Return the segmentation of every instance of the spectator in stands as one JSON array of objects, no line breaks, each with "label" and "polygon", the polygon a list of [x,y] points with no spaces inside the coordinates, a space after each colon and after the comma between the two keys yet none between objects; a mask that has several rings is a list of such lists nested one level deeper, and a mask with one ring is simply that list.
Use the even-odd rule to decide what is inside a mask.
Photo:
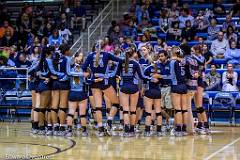
[{"label": "spectator in stands", "polygon": [[[20,54],[17,60],[16,61],[16,67],[19,68],[30,68],[31,64],[32,64],[28,59],[27,61],[26,54],[24,53],[20,53]],[[26,75],[27,71],[25,70],[19,70],[17,71],[18,73],[17,78],[26,78]],[[20,83],[25,81],[26,83],[26,80],[21,80],[17,79],[16,82],[16,89],[19,90],[20,88]]]},{"label": "spectator in stands", "polygon": [[233,68],[233,64],[227,64],[227,71],[224,72],[222,76],[222,82],[223,86],[222,87],[222,91],[238,91],[237,82],[238,76],[237,72],[235,72]]},{"label": "spectator in stands", "polygon": [[229,47],[229,42],[224,38],[224,34],[221,30],[218,34],[218,38],[212,42],[210,51],[213,53],[214,57],[222,59],[223,57],[224,59],[224,54]]},{"label": "spectator in stands", "polygon": [[194,22],[193,26],[195,27],[197,32],[207,32],[207,29],[209,25],[208,17],[205,15],[204,10],[199,10],[198,15],[195,19]]},{"label": "spectator in stands", "polygon": [[236,41],[237,43],[238,37],[236,33],[234,33],[234,27],[233,29],[232,25],[229,25],[227,28],[225,35],[224,33],[224,38],[228,40],[229,41]]},{"label": "spectator in stands", "polygon": [[41,52],[41,48],[38,46],[34,46],[33,49],[33,51],[29,58],[29,60],[32,64],[33,63],[38,60],[40,59]]},{"label": "spectator in stands", "polygon": [[185,9],[182,9],[181,15],[179,17],[180,25],[179,23],[179,28],[181,28],[181,29],[185,27],[186,21],[189,20],[191,21],[191,26],[194,22],[194,17],[189,14],[189,9],[187,8],[183,8]]},{"label": "spectator in stands", "polygon": [[73,10],[74,17],[72,19],[71,24],[71,28],[75,28],[73,27],[80,22],[82,25],[82,29],[85,30],[86,26],[86,11],[85,7],[81,5],[80,1],[77,1],[76,4],[76,6]]},{"label": "spectator in stands", "polygon": [[132,39],[136,39],[137,37],[137,28],[134,24],[132,20],[129,20],[127,24],[123,25],[121,28],[121,35],[125,36],[126,37],[131,37]]},{"label": "spectator in stands", "polygon": [[111,33],[109,38],[110,38],[113,43],[114,44],[118,44],[119,42],[119,38],[121,35],[119,25],[116,25],[114,28],[112,33]]},{"label": "spectator in stands", "polygon": [[104,42],[104,48],[102,49],[106,52],[113,52],[114,50],[114,44],[113,46],[111,39],[110,41],[109,37],[105,37],[104,40],[103,44]]},{"label": "spectator in stands", "polygon": [[143,28],[147,28],[151,27],[151,23],[150,22],[147,18],[148,17],[143,16],[141,21],[142,22],[138,23],[138,31],[141,32],[145,29]]},{"label": "spectator in stands", "polygon": [[166,10],[162,10],[161,13],[159,21],[159,24],[161,32],[167,33],[168,30],[170,26],[170,21],[168,15],[168,11]]},{"label": "spectator in stands", "polygon": [[21,45],[24,46],[27,44],[28,39],[29,35],[31,32],[32,27],[32,23],[28,15],[29,14],[23,13],[20,18],[19,22],[18,23],[19,28],[21,37]]},{"label": "spectator in stands", "polygon": [[0,20],[0,25],[3,25],[4,21],[9,21],[10,17],[10,15],[7,8],[4,6],[3,7],[0,11],[0,16],[1,22]]},{"label": "spectator in stands", "polygon": [[221,76],[216,70],[216,66],[215,64],[211,64],[211,70],[210,72],[206,74],[206,78],[207,88],[206,86],[205,90],[210,91],[220,91],[221,89]]},{"label": "spectator in stands", "polygon": [[111,25],[108,30],[107,32],[107,36],[110,36],[114,29],[114,28],[117,24],[117,23],[114,19],[111,23]]},{"label": "spectator in stands", "polygon": [[208,28],[208,32],[207,30],[208,34],[208,40],[210,40],[211,41],[216,39],[218,34],[219,31],[220,33],[220,29],[221,28],[217,27],[217,20],[214,18],[212,18],[210,22],[210,26]]},{"label": "spectator in stands", "polygon": [[170,40],[174,40],[179,41],[181,37],[182,30],[180,29],[179,28],[179,22],[173,22],[172,25],[173,26],[169,29],[167,39]]},{"label": "spectator in stands", "polygon": [[226,12],[225,8],[222,4],[222,0],[215,0],[217,1],[213,2],[213,12],[215,15],[222,16],[226,14]]},{"label": "spectator in stands", "polygon": [[47,23],[43,29],[43,37],[49,37],[52,33],[53,29],[51,23]]},{"label": "spectator in stands", "polygon": [[54,29],[52,35],[50,35],[49,40],[49,45],[54,46],[56,47],[54,48],[58,48],[62,43],[62,38],[59,34],[58,30],[56,29]]},{"label": "spectator in stands", "polygon": [[239,65],[240,63],[240,49],[237,49],[237,45],[236,41],[230,41],[230,48],[226,50],[228,51],[225,52],[225,59],[226,59],[229,61],[227,62],[235,65]]},{"label": "spectator in stands", "polygon": [[70,30],[66,27],[64,23],[63,24],[62,22],[61,27],[59,31],[59,34],[62,38],[63,43],[68,44],[69,42],[69,36],[72,36],[72,34]]},{"label": "spectator in stands", "polygon": [[230,11],[231,16],[238,16],[239,18],[240,14],[240,0],[236,0],[236,1],[232,8],[231,9],[231,13]]},{"label": "spectator in stands", "polygon": [[233,31],[237,30],[236,29],[236,26],[234,22],[232,20],[232,16],[231,15],[227,15],[226,17],[226,21],[224,22],[222,27],[222,31],[225,32],[227,31],[228,26],[232,26],[234,30]]},{"label": "spectator in stands", "polygon": [[179,15],[179,7],[177,2],[172,2],[171,10],[169,12],[170,17],[173,17],[171,16],[176,15],[177,18]]},{"label": "spectator in stands", "polygon": [[157,39],[157,43],[154,47],[154,51],[155,53],[159,53],[159,51],[163,50],[167,50],[167,46],[168,47],[166,42],[165,42],[160,38]]},{"label": "spectator in stands", "polygon": [[141,39],[141,41],[138,45],[138,50],[142,48],[141,47],[147,44],[148,43],[147,39],[145,35],[143,35]]},{"label": "spectator in stands", "polygon": [[142,23],[143,19],[145,21],[150,21],[150,18],[149,13],[147,9],[147,6],[144,4],[142,4],[142,6],[137,8],[136,10],[137,22],[138,24]]},{"label": "spectator in stands", "polygon": [[195,37],[196,33],[192,26],[191,22],[192,21],[188,20],[184,23],[186,23],[184,28],[182,29],[181,36],[182,39],[186,39],[186,41],[193,41]]},{"label": "spectator in stands", "polygon": [[173,12],[169,15],[169,27],[171,27],[174,22],[178,22],[179,24],[179,17],[177,13]]},{"label": "spectator in stands", "polygon": [[205,58],[205,66],[206,66],[210,65],[213,59],[213,54],[210,52],[207,44],[202,44],[202,51],[203,55]]},{"label": "spectator in stands", "polygon": [[6,30],[9,30],[12,37],[14,33],[14,29],[9,25],[9,21],[7,20],[5,20],[3,25],[0,29],[0,39],[3,38],[6,32]]},{"label": "spectator in stands", "polygon": [[6,29],[5,31],[5,35],[2,37],[0,43],[1,41],[0,46],[2,46],[9,47],[16,44],[15,38],[14,40],[12,33],[11,35],[11,30],[10,29]]},{"label": "spectator in stands", "polygon": [[67,18],[66,13],[61,13],[60,20],[58,22],[57,26],[61,27],[63,25],[67,28],[71,27],[70,26],[69,23],[70,25],[70,22]]},{"label": "spectator in stands", "polygon": [[145,5],[148,11],[150,19],[154,18],[154,14],[156,10],[156,6],[154,6],[153,2],[150,0],[145,0]]}]

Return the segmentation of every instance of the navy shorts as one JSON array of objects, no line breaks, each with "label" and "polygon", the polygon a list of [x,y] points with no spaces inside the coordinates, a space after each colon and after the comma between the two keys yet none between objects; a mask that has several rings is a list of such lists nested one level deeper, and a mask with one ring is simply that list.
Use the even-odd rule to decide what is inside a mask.
[{"label": "navy shorts", "polygon": [[157,89],[150,89],[146,91],[145,90],[145,95],[147,98],[154,99],[161,99],[161,91]]},{"label": "navy shorts", "polygon": [[183,94],[187,94],[188,89],[186,85],[187,84],[182,84],[178,85],[172,85],[171,87],[171,91],[172,93]]},{"label": "navy shorts", "polygon": [[29,81],[29,86],[28,86],[30,91],[33,91],[37,89],[39,81],[31,81],[30,83]]},{"label": "navy shorts", "polygon": [[91,86],[91,88],[95,89],[99,89],[104,90],[110,87],[110,85],[105,85],[104,81],[100,81],[102,82],[93,82]]},{"label": "navy shorts", "polygon": [[51,89],[54,90],[70,90],[70,82],[68,81],[62,81],[64,82],[61,81],[53,80],[51,86],[52,84]]},{"label": "navy shorts", "polygon": [[40,80],[37,86],[36,87],[36,92],[42,93],[40,92],[51,90],[50,85],[50,81],[49,83],[45,83],[45,80]]},{"label": "navy shorts", "polygon": [[114,76],[113,78],[109,78],[109,85],[113,86],[114,89],[117,90],[117,86],[116,79]]},{"label": "navy shorts", "polygon": [[87,94],[83,91],[70,91],[69,96],[69,101],[76,102],[82,101],[87,99],[88,98]]},{"label": "navy shorts", "polygon": [[139,90],[138,85],[134,84],[125,84],[121,86],[120,89],[121,92],[127,94],[134,94],[138,92]]},{"label": "navy shorts", "polygon": [[202,78],[198,78],[198,86],[204,88],[206,87],[206,83],[204,82]]}]

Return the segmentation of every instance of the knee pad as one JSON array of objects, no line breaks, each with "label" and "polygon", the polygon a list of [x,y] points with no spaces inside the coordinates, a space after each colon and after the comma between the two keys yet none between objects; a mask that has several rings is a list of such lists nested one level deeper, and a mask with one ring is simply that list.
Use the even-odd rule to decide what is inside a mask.
[{"label": "knee pad", "polygon": [[112,106],[118,109],[120,109],[120,105],[118,104],[113,104]]},{"label": "knee pad", "polygon": [[182,110],[182,114],[187,113],[189,111],[187,110]]},{"label": "knee pad", "polygon": [[72,114],[68,114],[69,117],[74,118],[74,115]]},{"label": "knee pad", "polygon": [[86,114],[82,115],[80,115],[80,118],[86,118]]},{"label": "knee pad", "polygon": [[123,111],[123,114],[129,114],[129,111]]},{"label": "knee pad", "polygon": [[107,108],[106,110],[107,114],[111,114],[110,113],[111,108]]},{"label": "knee pad", "polygon": [[123,111],[123,107],[121,105],[119,108],[120,111]]},{"label": "knee pad", "polygon": [[100,107],[96,107],[95,112],[98,112],[96,111],[102,112],[102,108]]},{"label": "knee pad", "polygon": [[146,117],[151,116],[151,113],[147,112],[145,112],[146,116]]},{"label": "knee pad", "polygon": [[51,112],[51,109],[49,108],[45,109],[48,111],[46,112]]},{"label": "knee pad", "polygon": [[130,115],[136,115],[136,111],[132,111],[131,110]]},{"label": "knee pad", "polygon": [[96,113],[96,109],[91,109],[91,113],[94,114]]},{"label": "knee pad", "polygon": [[51,109],[51,111],[55,111],[53,112],[58,113],[59,109]]},{"label": "knee pad", "polygon": [[39,112],[43,113],[44,115],[46,111],[46,108],[39,108]]},{"label": "knee pad", "polygon": [[182,113],[182,110],[175,109],[175,114],[180,113]]},{"label": "knee pad", "polygon": [[156,117],[162,116],[161,112],[157,112],[159,113],[156,113]]},{"label": "knee pad", "polygon": [[36,112],[40,112],[40,108],[34,108],[35,113]]},{"label": "knee pad", "polygon": [[197,113],[200,113],[201,114],[205,111],[203,107],[199,107],[198,109],[197,107]]},{"label": "knee pad", "polygon": [[68,109],[69,108],[59,108],[60,111],[62,111],[66,113]]}]

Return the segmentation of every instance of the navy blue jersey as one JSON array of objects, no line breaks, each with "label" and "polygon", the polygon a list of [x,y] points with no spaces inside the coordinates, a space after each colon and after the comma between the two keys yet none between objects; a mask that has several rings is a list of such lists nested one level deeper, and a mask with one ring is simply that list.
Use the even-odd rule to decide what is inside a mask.
[{"label": "navy blue jersey", "polygon": [[58,77],[56,78],[62,81],[66,81],[68,78],[66,71],[67,67],[67,58],[64,56],[62,56],[58,62],[56,63],[58,64],[54,64],[52,59],[47,59],[47,61],[51,75]]},{"label": "navy blue jersey", "polygon": [[158,65],[161,71],[162,78],[161,85],[164,86],[170,86],[172,81],[171,80],[171,72],[170,67],[171,69],[170,65],[170,61],[168,60],[167,59],[166,63],[158,63]]},{"label": "navy blue jersey", "polygon": [[50,78],[51,72],[50,73],[50,68],[48,62],[49,61],[52,59],[47,58],[44,60],[43,61],[39,66],[38,71],[38,75],[43,78]]},{"label": "navy blue jersey", "polygon": [[185,60],[186,76],[187,80],[187,84],[188,88],[196,89],[194,88],[197,86],[197,82],[198,78],[194,77],[195,74],[199,72],[199,66],[197,60],[191,55],[187,56],[186,56],[184,60]]},{"label": "navy blue jersey", "polygon": [[150,80],[150,78],[143,75],[142,71],[139,64],[136,60],[130,59],[129,63],[128,67],[129,66],[127,74],[125,71],[125,64],[123,63],[122,62],[120,66],[119,67],[119,74],[121,77],[121,85],[130,84],[138,84],[136,80],[135,82],[134,80],[136,77],[136,75],[143,80],[146,81]]},{"label": "navy blue jersey", "polygon": [[149,60],[148,59],[140,58],[139,61],[139,63],[142,69],[143,70],[151,64]]},{"label": "navy blue jersey", "polygon": [[104,52],[100,52],[99,61],[98,65],[96,65],[96,52],[93,52],[89,54],[85,62],[82,67],[83,71],[86,71],[89,66],[93,74],[93,79],[100,78],[95,76],[97,75],[101,75],[106,73],[107,65],[108,65],[108,61],[110,60],[118,62],[122,62],[123,60],[117,57],[110,53]]},{"label": "navy blue jersey", "polygon": [[186,82],[186,77],[185,66],[184,62],[177,60],[171,60],[170,65],[172,67],[170,67],[172,78],[172,85],[176,86],[175,85],[185,84]]},{"label": "navy blue jersey", "polygon": [[193,55],[193,56],[196,60],[199,66],[199,70],[200,76],[204,71],[205,73],[205,63],[206,61],[204,56],[202,55],[196,56],[198,55]]},{"label": "navy blue jersey", "polygon": [[[158,68],[156,70],[155,68],[152,64],[151,66],[148,66],[144,71],[144,75],[148,77],[150,77],[154,74],[160,74],[161,76],[161,71],[160,67],[156,67]],[[150,81],[147,82],[148,87],[146,88],[149,89],[159,89],[160,91],[160,85],[161,79],[159,79],[159,81],[157,83]]]}]

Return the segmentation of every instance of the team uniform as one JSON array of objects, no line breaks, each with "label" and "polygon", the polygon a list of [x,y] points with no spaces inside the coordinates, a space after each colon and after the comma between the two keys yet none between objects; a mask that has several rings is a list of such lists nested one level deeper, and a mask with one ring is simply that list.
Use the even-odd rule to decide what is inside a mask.
[{"label": "team uniform", "polygon": [[198,73],[199,66],[197,61],[196,60],[193,56],[194,55],[189,55],[185,57],[185,59],[186,65],[185,63],[186,73],[187,83],[188,91],[195,91],[197,90],[198,82],[198,78],[196,78],[193,76],[197,73]]},{"label": "team uniform", "polygon": [[196,56],[198,55],[193,55],[193,59],[194,57],[197,62],[199,67],[198,66],[199,71],[199,75],[200,75],[197,81],[198,81],[198,86],[204,88],[206,87],[205,82],[205,78],[204,80],[205,76],[203,75],[205,72],[205,63],[206,61],[204,56],[202,55]]}]

